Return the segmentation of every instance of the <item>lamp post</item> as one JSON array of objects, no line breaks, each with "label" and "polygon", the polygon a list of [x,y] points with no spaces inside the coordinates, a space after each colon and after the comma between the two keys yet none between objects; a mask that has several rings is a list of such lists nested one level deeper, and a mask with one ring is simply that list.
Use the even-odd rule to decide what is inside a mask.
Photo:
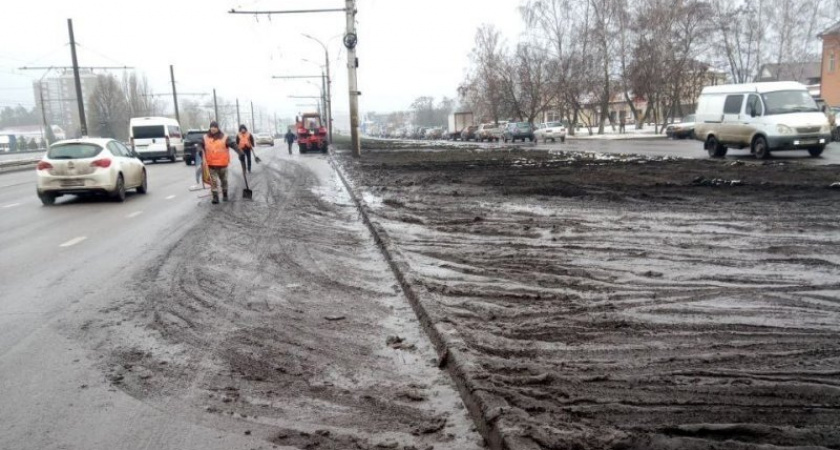
[{"label": "lamp post", "polygon": [[331,85],[330,64],[328,48],[323,42],[307,34],[303,34],[303,36],[316,42],[323,47],[325,55],[326,81],[326,87],[325,91],[326,97],[325,105],[327,110],[326,112],[328,124],[329,140],[331,144],[333,140],[333,125],[331,93]]}]

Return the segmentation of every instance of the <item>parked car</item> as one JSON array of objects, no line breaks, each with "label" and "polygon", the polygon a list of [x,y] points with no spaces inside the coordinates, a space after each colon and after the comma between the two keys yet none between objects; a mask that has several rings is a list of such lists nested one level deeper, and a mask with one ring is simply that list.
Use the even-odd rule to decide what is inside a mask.
[{"label": "parked car", "polygon": [[465,128],[461,133],[461,140],[463,141],[478,140],[476,132],[479,127],[476,125],[470,125]]},{"label": "parked car", "polygon": [[184,145],[182,133],[178,122],[174,119],[162,117],[141,117],[130,119],[129,134],[132,150],[136,152],[142,160],[149,160],[168,159],[172,162],[176,161],[178,157],[184,155]]},{"label": "parked car", "polygon": [[669,138],[678,139],[694,138],[695,118],[695,114],[691,114],[684,117],[680,123],[675,123],[671,124],[666,127],[666,134]]},{"label": "parked car", "polygon": [[138,154],[118,141],[112,139],[96,138],[83,138],[79,139],[59,141],[52,145],[37,166],[37,194],[44,205],[53,205],[58,197],[70,194],[78,195],[105,194],[120,202],[125,201],[127,189],[134,189],[141,194],[147,193],[147,182],[146,169]]},{"label": "parked car", "polygon": [[254,135],[255,145],[260,146],[258,145],[263,145],[274,146],[274,138],[268,133],[258,133]]},{"label": "parked car", "polygon": [[747,149],[759,159],[768,159],[773,151],[805,149],[814,157],[820,156],[831,139],[829,120],[816,104],[805,85],[795,82],[768,82],[704,87],[700,96],[696,113],[695,138],[703,142],[710,157],[724,157],[729,148]]},{"label": "parked car", "polygon": [[186,165],[193,165],[196,161],[196,154],[198,145],[203,142],[203,137],[207,134],[207,130],[200,130],[190,129],[184,136],[184,161]]},{"label": "parked car", "polygon": [[443,131],[441,128],[437,127],[432,127],[434,128],[430,128],[426,129],[424,138],[428,140],[436,140],[441,139],[442,135],[443,135]]},{"label": "parked car", "polygon": [[550,140],[555,143],[557,139],[564,143],[567,135],[567,128],[563,122],[547,122],[538,124],[534,132],[535,140],[542,140],[544,143]]},{"label": "parked car", "polygon": [[534,129],[533,125],[528,122],[509,122],[506,126],[503,132],[503,137],[504,142],[514,142],[521,139],[524,143],[526,139],[532,142],[535,140]]},{"label": "parked car", "polygon": [[476,139],[479,141],[497,141],[501,140],[501,129],[493,123],[487,123],[479,125],[479,126],[476,132]]}]

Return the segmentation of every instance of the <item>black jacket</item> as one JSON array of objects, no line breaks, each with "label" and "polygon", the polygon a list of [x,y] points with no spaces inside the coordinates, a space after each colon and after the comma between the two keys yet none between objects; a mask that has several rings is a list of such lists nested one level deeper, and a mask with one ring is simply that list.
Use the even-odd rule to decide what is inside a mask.
[{"label": "black jacket", "polygon": [[284,138],[287,143],[292,143],[294,142],[296,138],[295,134],[290,131],[287,131]]}]

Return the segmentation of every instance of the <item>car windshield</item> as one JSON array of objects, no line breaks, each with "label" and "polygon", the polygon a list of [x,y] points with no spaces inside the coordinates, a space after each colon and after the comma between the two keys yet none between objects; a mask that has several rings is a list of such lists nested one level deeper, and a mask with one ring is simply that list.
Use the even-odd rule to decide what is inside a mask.
[{"label": "car windshield", "polygon": [[565,125],[561,122],[550,122],[545,125],[549,128],[563,127]]},{"label": "car windshield", "polygon": [[695,121],[695,116],[693,115],[686,115],[682,120],[682,122],[686,122],[686,123]]},{"label": "car windshield", "polygon": [[766,108],[765,115],[783,114],[801,112],[818,112],[820,111],[812,97],[805,91],[793,90],[795,91],[780,91],[761,94]]},{"label": "car windshield", "polygon": [[526,129],[530,127],[530,124],[525,122],[520,122],[522,123],[517,123],[517,125],[516,126],[521,129]]},{"label": "car windshield", "polygon": [[95,144],[81,143],[70,143],[66,144],[59,144],[51,146],[46,157],[52,159],[79,159],[92,158],[99,154],[104,149],[100,146]]},{"label": "car windshield", "polygon": [[143,139],[162,138],[166,137],[164,126],[160,125],[161,126],[134,126],[132,132],[132,136],[136,139]]},{"label": "car windshield", "polygon": [[206,133],[207,132],[199,131],[195,131],[191,132],[188,132],[185,139],[189,139],[194,140],[202,138]]}]

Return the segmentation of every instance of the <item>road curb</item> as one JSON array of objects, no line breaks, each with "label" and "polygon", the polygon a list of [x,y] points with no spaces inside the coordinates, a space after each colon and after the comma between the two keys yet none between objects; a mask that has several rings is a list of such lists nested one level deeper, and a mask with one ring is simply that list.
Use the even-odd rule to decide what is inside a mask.
[{"label": "road curb", "polygon": [[36,160],[17,160],[2,162],[0,162],[0,173],[6,173],[26,170],[30,170],[36,166],[40,160],[40,158]]},{"label": "road curb", "polygon": [[503,432],[505,428],[502,415],[508,402],[494,396],[477,385],[469,376],[470,364],[464,354],[467,347],[455,329],[444,323],[436,325],[433,321],[417,290],[408,278],[404,269],[409,266],[399,255],[399,251],[392,243],[385,230],[377,223],[370,219],[365,204],[358,196],[339,163],[335,161],[334,155],[330,152],[330,164],[338,175],[356,206],[363,220],[403,290],[423,329],[432,342],[437,352],[440,367],[445,368],[455,383],[462,398],[478,430],[491,450],[524,450],[539,449],[531,442],[512,442]]}]

